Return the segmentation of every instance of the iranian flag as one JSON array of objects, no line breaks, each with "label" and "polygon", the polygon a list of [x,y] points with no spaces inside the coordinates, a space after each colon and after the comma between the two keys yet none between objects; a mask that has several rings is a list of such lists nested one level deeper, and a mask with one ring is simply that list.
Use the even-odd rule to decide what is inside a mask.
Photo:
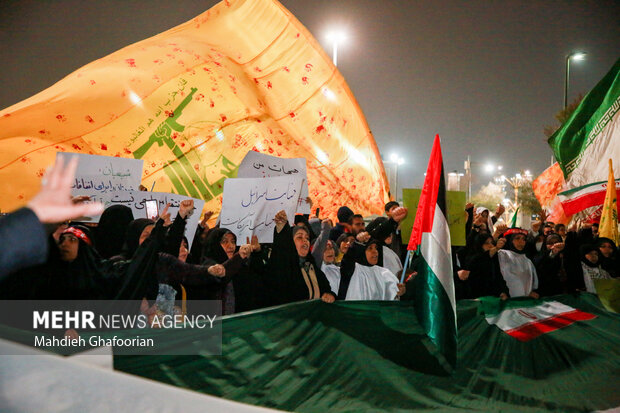
[{"label": "iranian flag", "polygon": [[[567,215],[572,215],[591,207],[599,206],[603,204],[607,190],[608,181],[602,181],[582,186],[558,193],[558,196],[562,204],[564,211]],[[616,190],[620,192],[620,179],[616,179],[615,182]]]},{"label": "iranian flag", "polygon": [[418,318],[426,333],[450,366],[455,367],[457,344],[455,295],[452,268],[451,247],[449,228],[446,218],[447,213],[444,174],[439,135],[436,135],[434,142],[426,174],[408,247],[410,258],[412,251],[417,251],[419,258],[417,269],[418,275],[414,278],[415,290],[415,307]]},{"label": "iranian flag", "polygon": [[[548,143],[551,147],[564,175],[567,189],[582,187],[593,182],[602,181],[607,178],[608,173],[606,159],[619,160],[620,156],[620,62],[619,59],[601,81],[588,93],[572,115],[549,139]],[[619,164],[616,164],[615,176],[620,176]]]},{"label": "iranian flag", "polygon": [[527,342],[543,334],[551,332],[570,325],[578,321],[591,320],[597,316],[574,308],[556,301],[543,302],[533,299],[501,301],[495,297],[481,298],[482,303],[481,308],[488,323],[496,326],[511,336],[522,342]]}]

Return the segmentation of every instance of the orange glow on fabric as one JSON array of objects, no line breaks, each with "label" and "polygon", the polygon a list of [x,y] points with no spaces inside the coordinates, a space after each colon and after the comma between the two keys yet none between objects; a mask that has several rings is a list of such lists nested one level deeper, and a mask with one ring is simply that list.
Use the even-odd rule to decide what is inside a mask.
[{"label": "orange glow on fabric", "polygon": [[341,74],[305,27],[276,0],[232,0],[222,2],[186,23],[122,49],[78,69],[47,89],[0,112],[0,191],[5,194],[0,201],[1,210],[15,209],[25,204],[38,190],[43,173],[54,161],[56,152],[61,151],[144,159],[142,184],[149,189],[155,184],[160,192],[172,192],[205,200],[205,210],[219,211],[225,178],[236,176],[238,167],[248,150],[253,150],[284,158],[305,158],[307,163],[309,195],[325,217],[335,217],[338,208],[344,204],[362,215],[382,214],[389,189],[379,151],[361,110]]}]

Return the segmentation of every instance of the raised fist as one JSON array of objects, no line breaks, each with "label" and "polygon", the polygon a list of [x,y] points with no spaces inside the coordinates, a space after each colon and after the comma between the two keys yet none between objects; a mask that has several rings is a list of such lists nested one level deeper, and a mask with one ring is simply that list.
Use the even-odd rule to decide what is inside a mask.
[{"label": "raised fist", "polygon": [[274,220],[277,225],[280,224],[284,225],[287,221],[288,220],[286,212],[283,210],[281,210],[275,215]]},{"label": "raised fist", "polygon": [[396,222],[400,222],[407,217],[408,210],[404,207],[396,207],[392,212],[392,217]]},{"label": "raised fist", "polygon": [[194,207],[194,203],[193,199],[187,199],[189,200],[184,200],[180,202],[179,209],[179,215],[184,219],[188,217],[193,211]]}]

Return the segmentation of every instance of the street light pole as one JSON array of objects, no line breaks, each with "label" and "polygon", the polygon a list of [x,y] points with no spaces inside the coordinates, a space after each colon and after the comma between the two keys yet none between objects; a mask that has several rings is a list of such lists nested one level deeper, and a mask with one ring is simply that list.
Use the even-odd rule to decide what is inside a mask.
[{"label": "street light pole", "polygon": [[564,97],[564,109],[566,110],[568,103],[568,89],[569,83],[570,61],[573,60],[582,60],[586,57],[586,53],[579,52],[575,52],[566,56],[566,67],[565,74]]},{"label": "street light pole", "polygon": [[502,179],[506,182],[513,188],[514,192],[514,205],[515,213],[519,206],[519,188],[523,186],[527,183],[531,182],[532,178],[532,175],[528,169],[524,174],[518,173],[512,178],[507,178],[502,175]]},{"label": "street light pole", "polygon": [[343,32],[335,31],[337,32],[332,32],[327,35],[327,39],[332,42],[332,60],[334,65],[337,66],[338,56],[338,44],[343,41],[347,38]]},{"label": "street light pole", "polygon": [[395,165],[395,198],[397,202],[398,200],[398,170],[400,165],[404,164],[405,160],[397,155],[397,154],[394,153],[390,155],[390,159],[391,163]]},{"label": "street light pole", "polygon": [[337,40],[334,40],[333,43],[333,50],[332,57],[334,65],[337,66],[337,48],[338,44]]},{"label": "street light pole", "polygon": [[465,168],[464,168],[466,172],[468,184],[468,197],[467,201],[470,202],[471,198],[472,181],[471,170],[471,160],[469,154],[465,163]]}]

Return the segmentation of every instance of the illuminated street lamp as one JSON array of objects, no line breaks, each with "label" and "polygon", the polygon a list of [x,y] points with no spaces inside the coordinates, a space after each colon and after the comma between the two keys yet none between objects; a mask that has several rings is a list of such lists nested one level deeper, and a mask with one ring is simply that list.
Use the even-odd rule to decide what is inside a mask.
[{"label": "illuminated street lamp", "polygon": [[395,197],[397,201],[398,199],[398,167],[404,164],[405,162],[404,158],[400,157],[395,153],[390,154],[390,163],[394,164],[395,166]]},{"label": "illuminated street lamp", "polygon": [[566,56],[566,67],[565,76],[564,99],[564,109],[567,109],[568,95],[569,78],[570,64],[571,60],[576,61],[580,61],[585,59],[586,53],[580,52],[575,52]]},{"label": "illuminated street lamp", "polygon": [[332,44],[332,59],[335,66],[337,66],[338,47],[339,43],[343,43],[346,39],[346,35],[341,31],[335,31],[328,33],[327,38]]},{"label": "illuminated street lamp", "polygon": [[483,164],[479,162],[472,162],[469,154],[464,164],[465,174],[467,181],[467,193],[468,201],[472,196],[472,166],[482,166],[484,171],[488,174],[494,173],[494,172],[498,174],[502,171],[503,167],[502,165],[497,165],[490,163]]}]

